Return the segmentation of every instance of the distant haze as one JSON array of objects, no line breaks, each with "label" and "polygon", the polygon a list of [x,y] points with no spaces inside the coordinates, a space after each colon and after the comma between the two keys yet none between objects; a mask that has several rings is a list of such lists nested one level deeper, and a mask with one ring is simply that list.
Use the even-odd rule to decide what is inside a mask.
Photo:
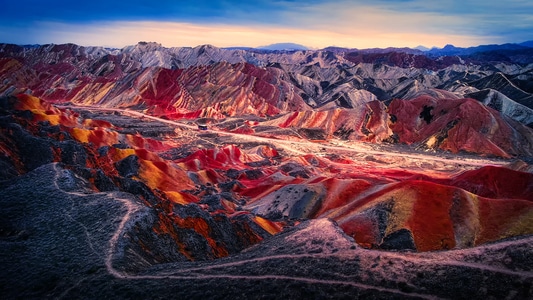
[{"label": "distant haze", "polygon": [[272,50],[309,50],[309,48],[303,45],[292,43],[278,43],[274,44],[263,46],[258,47],[259,49]]}]

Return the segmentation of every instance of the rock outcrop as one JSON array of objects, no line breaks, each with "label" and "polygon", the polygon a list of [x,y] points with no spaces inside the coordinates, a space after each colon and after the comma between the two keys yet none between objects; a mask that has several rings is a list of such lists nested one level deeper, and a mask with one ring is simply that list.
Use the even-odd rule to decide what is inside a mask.
[{"label": "rock outcrop", "polygon": [[397,134],[400,142],[410,144],[416,143],[420,147],[424,149],[438,149],[447,150],[455,153],[462,151],[504,157],[509,157],[518,155],[531,156],[533,152],[533,146],[531,139],[533,133],[531,129],[505,116],[473,99],[462,99],[458,100],[446,99],[437,99],[427,96],[423,96],[409,101],[403,100],[393,100],[387,109],[391,117],[391,130]]}]

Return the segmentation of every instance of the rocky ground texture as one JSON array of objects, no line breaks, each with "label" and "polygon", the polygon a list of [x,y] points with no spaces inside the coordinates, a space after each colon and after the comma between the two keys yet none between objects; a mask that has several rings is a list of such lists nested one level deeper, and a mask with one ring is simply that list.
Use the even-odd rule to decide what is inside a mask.
[{"label": "rocky ground texture", "polygon": [[[170,124],[164,119],[139,122],[134,118],[114,112],[59,110],[35,97],[4,99],[2,120],[3,180],[0,185],[2,214],[1,233],[2,264],[6,269],[1,278],[2,294],[8,297],[91,298],[104,296],[126,298],[148,297],[245,298],[311,297],[322,298],[479,298],[488,296],[522,298],[531,297],[533,277],[531,256],[532,174],[513,170],[527,168],[527,163],[515,160],[480,160],[474,156],[457,157],[430,155],[415,150],[394,152],[357,144],[360,149],[308,141],[278,140],[224,132],[187,129],[187,122]],[[326,148],[323,155],[306,154]]]}]

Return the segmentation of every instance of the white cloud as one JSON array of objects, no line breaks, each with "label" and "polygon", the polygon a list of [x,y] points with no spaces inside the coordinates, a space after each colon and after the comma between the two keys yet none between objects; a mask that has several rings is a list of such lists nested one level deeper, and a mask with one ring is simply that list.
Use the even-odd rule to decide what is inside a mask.
[{"label": "white cloud", "polygon": [[418,0],[394,1],[383,0],[369,1],[343,1],[312,3],[302,6],[285,3],[285,10],[277,13],[270,24],[260,23],[247,25],[237,22],[233,25],[225,24],[145,21],[141,22],[124,21],[102,22],[87,24],[75,24],[42,22],[26,28],[17,28],[1,30],[0,41],[22,43],[62,43],[71,42],[84,45],[100,45],[118,47],[134,44],[141,40],[159,42],[166,46],[194,46],[202,44],[212,44],[220,47],[237,46],[258,46],[281,42],[293,42],[316,48],[335,46],[362,48],[396,46],[394,47],[437,46],[441,47],[448,43],[458,46],[471,46],[483,44],[524,41],[531,38],[530,34],[533,30],[533,2],[521,0],[500,1],[480,0],[465,1],[451,0],[434,1]]},{"label": "white cloud", "polygon": [[[70,42],[86,45],[101,45],[119,47],[136,43],[141,40],[161,42],[164,46],[194,46],[207,43],[222,47],[231,46],[257,46],[280,42],[292,42],[318,48],[332,45],[361,48],[397,46],[443,46],[449,43],[459,46],[470,46],[482,44],[525,41],[532,38],[533,26],[533,1],[523,0],[496,1],[492,0],[442,0],[438,1],[416,0],[323,0],[309,1],[304,5],[298,1],[280,1],[273,5],[270,1],[266,12],[256,5],[250,5],[231,11],[231,18],[224,17],[199,20],[195,22],[127,21],[102,21],[88,24],[60,22],[27,23],[26,27],[0,27],[0,41],[18,43],[63,43]],[[213,24],[216,19],[220,24]]]},{"label": "white cloud", "polygon": [[[311,7],[298,11],[286,12],[285,17],[307,28],[319,28],[348,35],[365,37],[378,35],[392,38],[393,45],[398,46],[403,41],[403,45],[413,45],[415,39],[420,39],[418,44],[435,45],[440,46],[441,44],[452,43],[465,46],[486,42],[497,37],[486,34],[482,36],[476,34],[475,27],[470,19],[451,14],[444,14],[430,10],[415,9],[417,1],[409,1],[407,5],[412,7],[407,9],[398,5],[352,5],[348,2],[327,3]],[[428,44],[430,36],[434,36],[438,42]],[[442,42],[445,38],[449,38],[448,42]]]}]

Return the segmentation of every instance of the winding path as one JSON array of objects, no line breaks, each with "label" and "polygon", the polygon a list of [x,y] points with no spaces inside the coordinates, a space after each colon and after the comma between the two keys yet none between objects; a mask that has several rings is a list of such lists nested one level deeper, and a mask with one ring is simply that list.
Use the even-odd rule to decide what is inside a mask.
[{"label": "winding path", "polygon": [[[236,275],[224,272],[225,268],[267,261],[280,260],[293,260],[301,258],[336,258],[350,260],[358,257],[364,253],[377,256],[398,259],[412,263],[421,263],[444,266],[468,268],[517,277],[523,279],[533,279],[533,273],[496,267],[491,265],[454,260],[452,256],[446,256],[432,257],[428,255],[405,254],[383,252],[371,254],[370,250],[357,249],[352,251],[341,251],[331,254],[289,254],[268,256],[229,262],[221,262],[204,266],[197,266],[161,272],[156,275],[141,275],[129,274],[116,269],[113,265],[113,259],[119,248],[119,240],[124,233],[128,223],[141,207],[130,199],[118,197],[112,193],[104,193],[109,197],[120,202],[126,211],[108,243],[105,260],[105,265],[107,272],[116,278],[126,280],[143,280],[165,279],[188,280],[224,279],[239,280],[288,280],[314,284],[353,286],[365,290],[373,290],[405,296],[416,297],[427,299],[435,299],[435,296],[415,293],[406,293],[401,290],[365,284],[348,280],[339,280],[321,279],[309,277],[270,274],[256,275]],[[210,130],[214,133],[236,137],[240,139],[281,145],[285,147],[290,147],[293,152],[307,154],[292,146],[295,145],[314,148],[318,147],[327,149],[393,156],[445,162],[474,166],[503,165],[507,162],[484,159],[450,159],[416,153],[397,153],[366,149],[353,144],[333,145],[318,144],[306,141],[288,141],[242,134]],[[195,126],[151,116],[135,111],[120,109],[88,107],[78,107],[82,109],[115,112],[119,112],[137,118],[144,118],[192,130],[196,130]],[[89,194],[63,190],[58,183],[62,170],[55,165],[56,175],[54,179],[55,187],[67,195],[72,202],[72,196],[85,197]],[[91,234],[83,224],[76,222],[83,227],[89,247],[95,252],[91,239]],[[205,274],[201,272],[222,268],[222,274]],[[490,247],[501,247],[506,246],[507,241]],[[533,244],[533,236],[526,239]],[[58,106],[62,108],[74,108],[69,106]]]},{"label": "winding path", "polygon": [[[463,267],[513,276],[523,279],[533,279],[533,272],[515,271],[478,263],[463,262],[440,256],[436,258],[428,254],[403,254],[388,252],[379,252],[358,248],[354,250],[347,250],[329,254],[288,254],[260,257],[228,262],[223,262],[202,266],[178,268],[153,275],[140,275],[130,274],[117,270],[113,265],[113,258],[119,247],[119,240],[124,233],[128,223],[139,210],[140,205],[127,198],[120,198],[110,192],[102,194],[120,202],[126,211],[108,243],[105,253],[105,266],[108,273],[118,279],[127,280],[155,280],[164,279],[187,280],[227,279],[236,280],[286,280],[313,284],[350,286],[364,290],[373,290],[381,292],[395,294],[401,296],[418,297],[424,299],[435,299],[435,296],[415,293],[407,293],[398,289],[389,288],[361,283],[350,280],[321,279],[309,277],[269,274],[255,275],[237,275],[223,272],[225,268],[252,264],[260,262],[280,260],[294,260],[304,258],[318,259],[329,258],[336,258],[348,260],[355,259],[364,255],[372,257],[391,258],[398,259],[416,264],[424,263],[434,265]],[[74,201],[73,197],[86,197],[91,194],[63,190],[58,182],[64,171],[54,164],[55,175],[54,182],[55,187],[69,197],[69,201]],[[81,223],[75,222],[83,227],[89,247],[94,250],[88,229]],[[490,248],[500,248],[511,245],[512,242],[504,242],[486,246]],[[221,268],[222,274],[207,274],[201,273]],[[525,241],[533,243],[533,237],[529,237]],[[458,254],[469,250],[455,250]],[[62,294],[67,295],[68,290]]]}]

